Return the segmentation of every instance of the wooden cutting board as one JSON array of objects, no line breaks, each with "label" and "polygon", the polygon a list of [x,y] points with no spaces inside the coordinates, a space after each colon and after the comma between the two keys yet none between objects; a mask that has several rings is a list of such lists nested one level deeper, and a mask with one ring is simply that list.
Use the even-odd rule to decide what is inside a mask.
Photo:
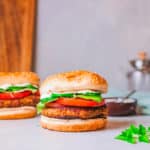
[{"label": "wooden cutting board", "polygon": [[28,71],[32,70],[32,60],[33,38],[34,32],[35,26],[34,28],[35,16],[35,6],[36,0],[0,0],[0,71]]}]

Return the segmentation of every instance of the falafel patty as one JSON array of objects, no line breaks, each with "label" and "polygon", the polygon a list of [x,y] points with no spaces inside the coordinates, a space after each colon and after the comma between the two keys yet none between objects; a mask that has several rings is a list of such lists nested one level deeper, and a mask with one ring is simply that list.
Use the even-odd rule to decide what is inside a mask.
[{"label": "falafel patty", "polygon": [[105,104],[104,106],[96,107],[77,107],[65,106],[59,107],[55,108],[57,107],[46,108],[42,110],[42,115],[45,116],[52,118],[67,119],[84,119],[101,118],[106,118],[107,114],[107,109]]},{"label": "falafel patty", "polygon": [[36,105],[39,101],[39,96],[34,94],[32,95],[30,95],[20,99],[10,100],[0,100],[0,108],[10,107],[14,107],[27,106],[36,106]]}]

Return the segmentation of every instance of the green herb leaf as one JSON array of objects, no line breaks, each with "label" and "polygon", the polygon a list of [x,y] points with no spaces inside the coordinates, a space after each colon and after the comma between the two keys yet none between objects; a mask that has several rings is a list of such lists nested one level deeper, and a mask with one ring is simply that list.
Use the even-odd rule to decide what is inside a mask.
[{"label": "green herb leaf", "polygon": [[114,138],[120,140],[121,140],[134,144],[138,142],[138,141],[141,142],[150,143],[150,127],[147,128],[140,124],[137,128],[135,125],[131,124],[130,127],[121,132],[121,134],[120,134]]},{"label": "green herb leaf", "polygon": [[139,134],[145,135],[146,133],[146,128],[142,125],[140,123],[139,128]]},{"label": "green herb leaf", "polygon": [[139,129],[134,125],[132,124],[130,125],[130,129],[131,129],[133,133],[138,134],[139,133]]},{"label": "green herb leaf", "polygon": [[146,135],[140,135],[139,137],[139,141],[142,142],[150,143],[150,140],[148,136]]}]

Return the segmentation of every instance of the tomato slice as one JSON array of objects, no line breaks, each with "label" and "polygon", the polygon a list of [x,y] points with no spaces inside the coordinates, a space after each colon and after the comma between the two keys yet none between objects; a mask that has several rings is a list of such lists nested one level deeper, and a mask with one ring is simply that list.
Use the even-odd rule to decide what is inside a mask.
[{"label": "tomato slice", "polygon": [[64,105],[57,103],[57,101],[53,102],[50,102],[46,103],[46,107],[50,108],[49,107],[55,108],[64,107]]},{"label": "tomato slice", "polygon": [[13,92],[0,93],[0,100],[4,100],[13,99],[17,99],[25,97],[30,95],[33,93],[30,91],[22,91],[24,92],[19,92],[11,93]]},{"label": "tomato slice", "polygon": [[97,107],[101,106],[105,104],[104,100],[101,102],[96,102],[91,100],[87,100],[80,98],[59,98],[56,102],[62,105],[69,106],[85,107]]},{"label": "tomato slice", "polygon": [[40,96],[40,92],[38,91],[34,93],[36,96]]}]

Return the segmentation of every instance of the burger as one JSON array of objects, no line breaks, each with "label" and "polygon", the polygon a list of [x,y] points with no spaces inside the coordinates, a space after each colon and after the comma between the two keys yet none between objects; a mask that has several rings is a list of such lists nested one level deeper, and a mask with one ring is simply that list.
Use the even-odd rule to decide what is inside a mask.
[{"label": "burger", "polygon": [[74,71],[56,74],[48,77],[42,84],[40,88],[40,95],[41,93],[40,101],[37,106],[38,112],[41,113],[41,118],[40,123],[42,127],[47,129],[52,130],[67,132],[75,132],[88,131],[97,130],[105,127],[107,122],[107,109],[104,101],[101,94],[106,92],[108,87],[107,82],[104,78],[96,73],[80,70],[76,70],[78,71]]},{"label": "burger", "polygon": [[39,83],[39,78],[35,73],[31,72],[0,72],[0,119],[15,119],[30,118],[36,116],[37,112],[36,111],[36,105],[39,101],[39,93],[38,89]]}]

